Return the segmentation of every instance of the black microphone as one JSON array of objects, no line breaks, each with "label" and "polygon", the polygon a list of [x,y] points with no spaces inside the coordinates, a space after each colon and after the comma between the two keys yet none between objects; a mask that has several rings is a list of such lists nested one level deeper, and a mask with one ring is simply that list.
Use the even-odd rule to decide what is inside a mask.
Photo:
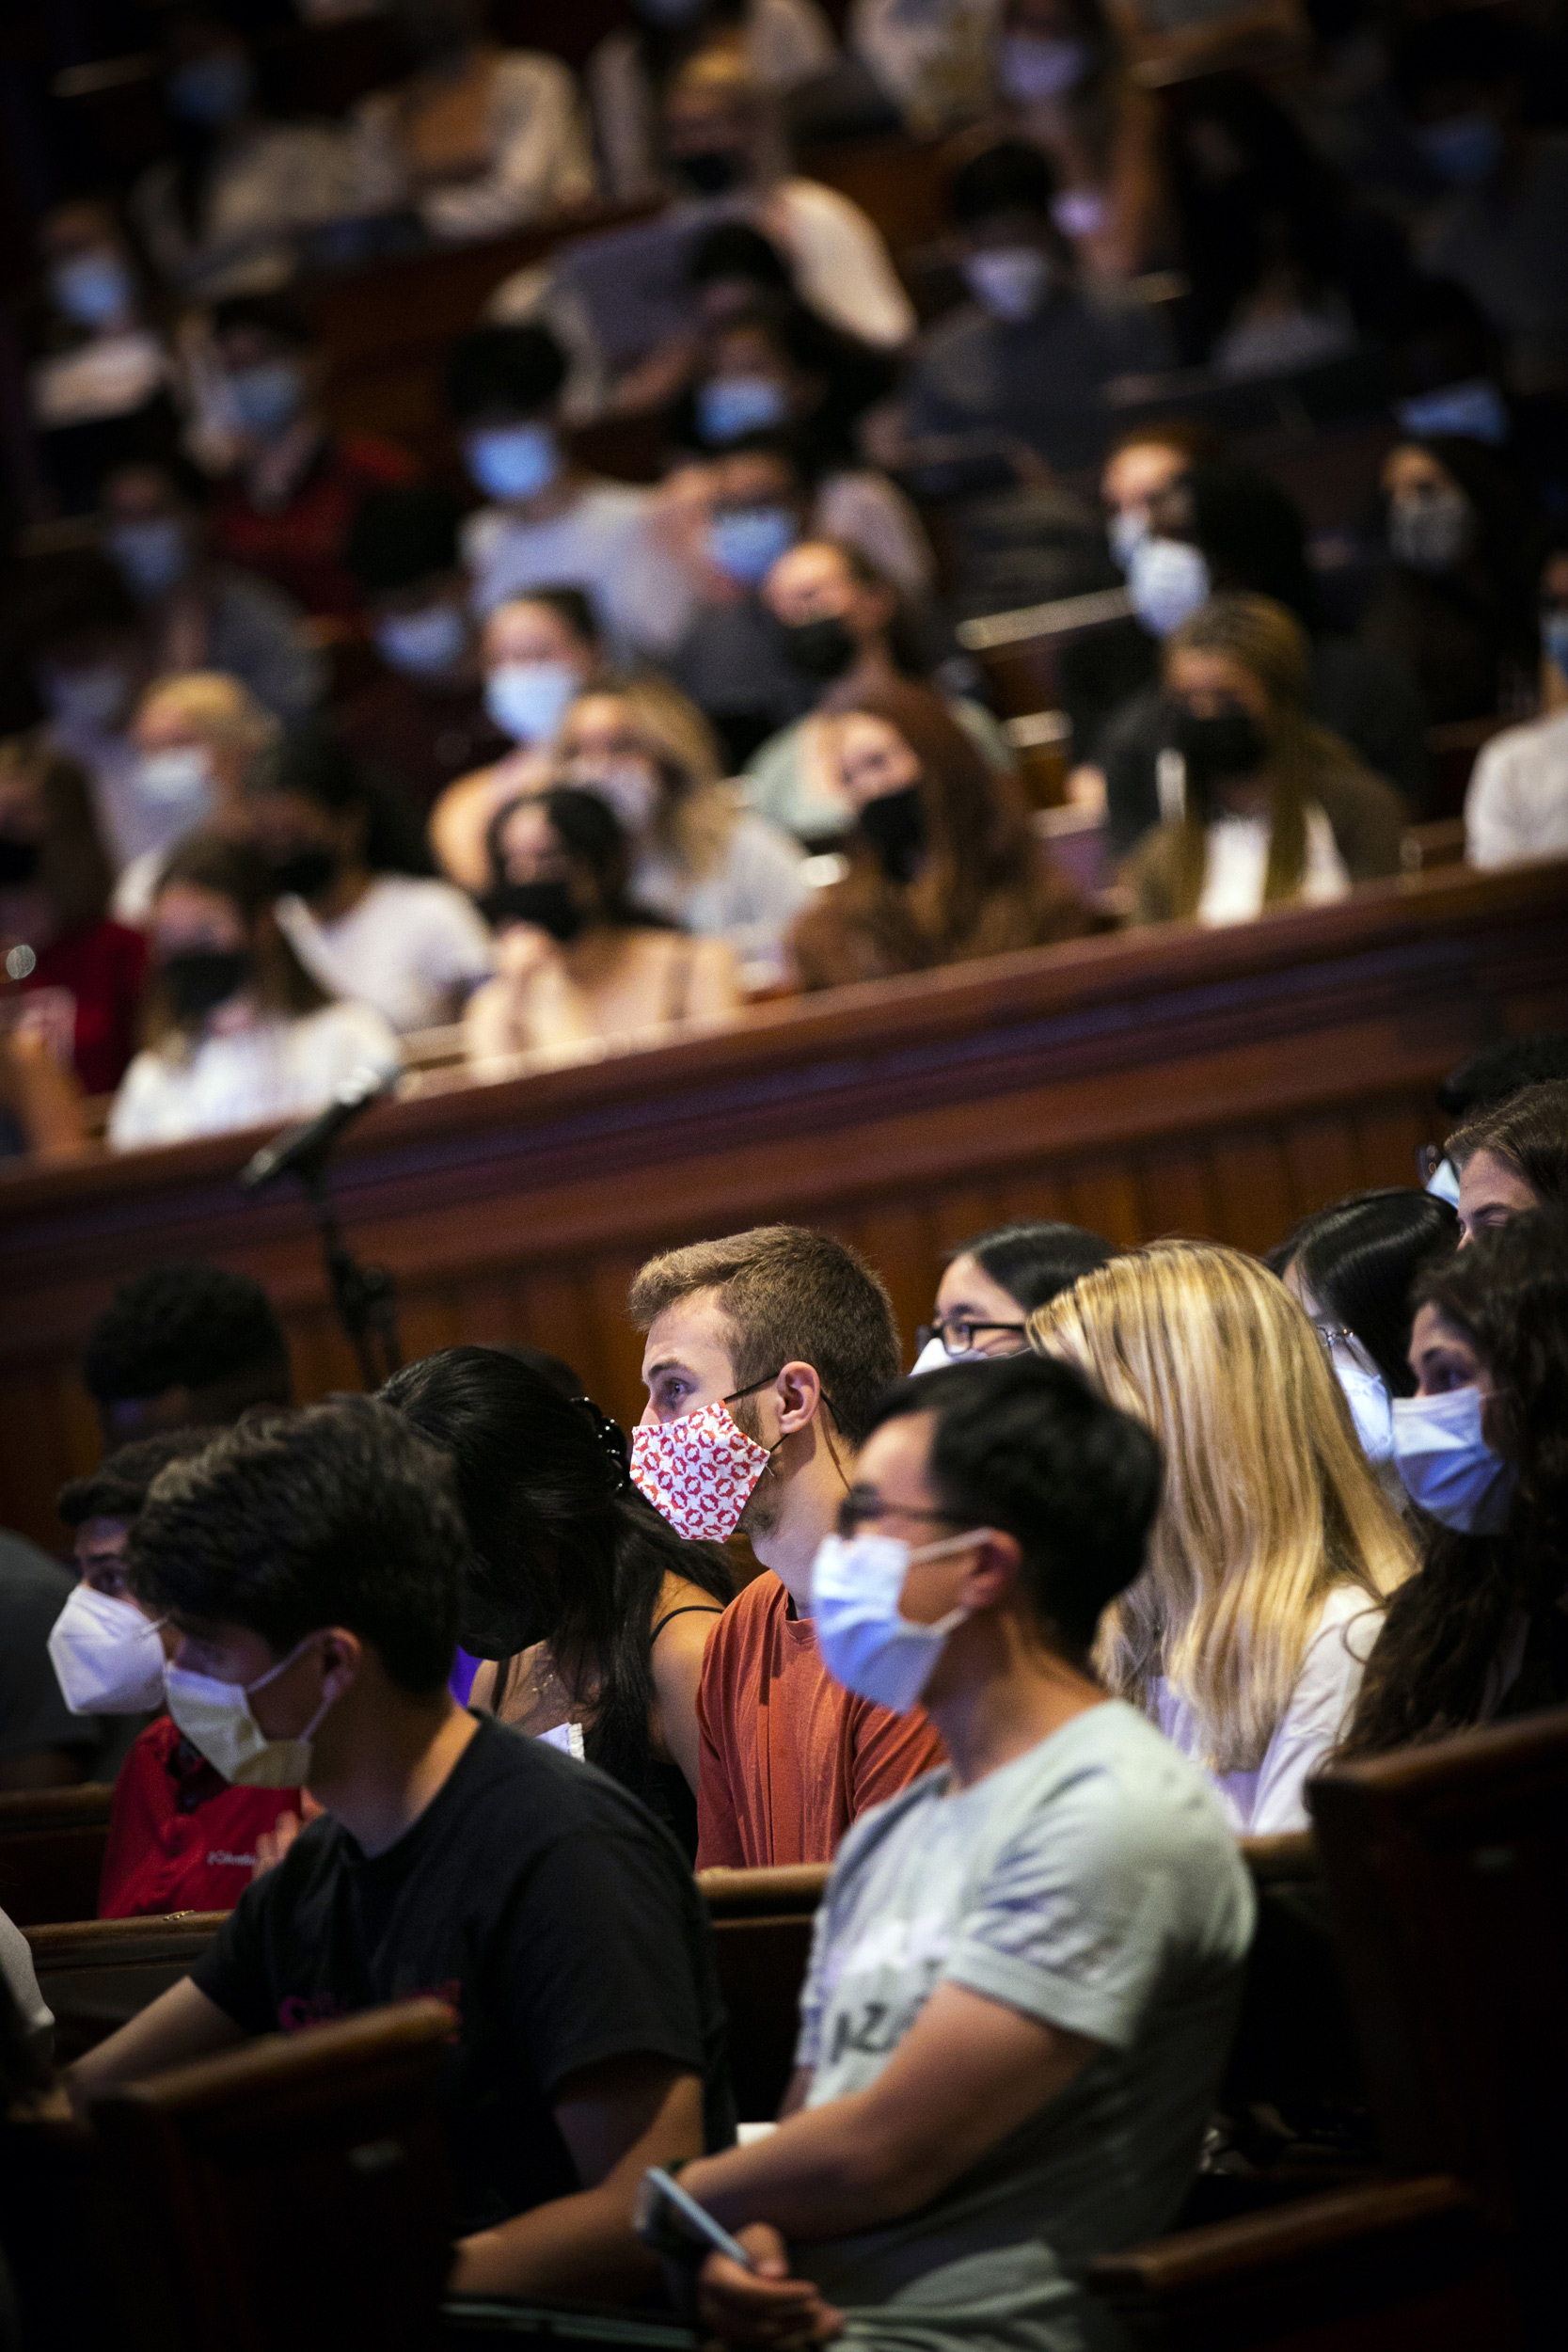
[{"label": "black microphone", "polygon": [[290,1128],[257,1152],[241,1170],[238,1181],[243,1189],[256,1190],[293,1171],[309,1177],[320,1168],[336,1138],[393,1084],[399,1073],[398,1068],[382,1069],[367,1064],[359,1067],[339,1085],[330,1103],[321,1113]]}]

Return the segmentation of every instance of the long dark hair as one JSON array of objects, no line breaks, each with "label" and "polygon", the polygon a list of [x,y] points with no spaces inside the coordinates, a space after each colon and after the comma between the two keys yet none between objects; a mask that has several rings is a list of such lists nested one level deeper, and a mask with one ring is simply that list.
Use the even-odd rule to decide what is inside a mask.
[{"label": "long dark hair", "polygon": [[333,818],[356,809],[365,815],[364,864],[372,875],[392,872],[427,878],[434,870],[418,818],[404,793],[390,778],[358,760],[317,722],[304,722],[253,761],[245,778],[244,792],[252,801],[277,794],[305,801]]},{"label": "long dark hair", "polygon": [[1505,1527],[1497,1535],[1478,1536],[1432,1524],[1419,1572],[1394,1594],[1369,1665],[1342,1756],[1369,1755],[1447,1735],[1478,1720],[1488,1673],[1513,1611],[1533,1611],[1554,1602],[1568,1579],[1568,1219],[1554,1211],[1516,1217],[1419,1276],[1413,1294],[1417,1308],[1429,1303],[1469,1336],[1486,1366],[1504,1419],[1503,1443],[1517,1478]]},{"label": "long dark hair", "polygon": [[[210,831],[188,834],[173,848],[159,875],[153,904],[169,885],[183,884],[227,899],[237,912],[255,957],[255,984],[259,999],[268,1010],[295,1019],[320,1009],[333,1000],[304,966],[271,915],[277,886],[271,869],[250,845]],[[154,1047],[176,1034],[193,1035],[201,1024],[179,1019],[171,1004],[156,961],[151,968],[142,1004],[141,1031],[144,1042]]]},{"label": "long dark hair", "polygon": [[1053,1220],[1017,1223],[986,1232],[961,1244],[950,1253],[948,1263],[967,1255],[1027,1313],[1048,1303],[1087,1273],[1097,1270],[1116,1254],[1112,1245],[1098,1234],[1067,1222]]},{"label": "long dark hair", "polygon": [[[613,1429],[587,1400],[568,1400],[531,1366],[504,1350],[466,1344],[441,1351],[397,1373],[380,1394],[451,1457],[476,1561],[464,1593],[460,1640],[478,1654],[503,1660],[539,1641],[548,1641],[556,1666],[570,1688],[594,1690],[593,1719],[584,1729],[587,1757],[637,1791],[646,1783],[650,1760],[649,1721],[655,1699],[650,1659],[654,1614],[666,1576],[676,1575],[727,1603],[735,1585],[722,1548],[682,1540],[628,1481],[622,1450],[607,1440]],[[505,1689],[498,1677],[497,1708]]]},{"label": "long dark hair", "polygon": [[1413,1319],[1412,1286],[1427,1262],[1457,1247],[1461,1228],[1450,1204],[1413,1188],[1391,1187],[1354,1193],[1303,1220],[1266,1262],[1282,1277],[1294,1264],[1301,1281],[1318,1301],[1363,1343],[1392,1395],[1411,1395],[1416,1388],[1407,1355]]}]

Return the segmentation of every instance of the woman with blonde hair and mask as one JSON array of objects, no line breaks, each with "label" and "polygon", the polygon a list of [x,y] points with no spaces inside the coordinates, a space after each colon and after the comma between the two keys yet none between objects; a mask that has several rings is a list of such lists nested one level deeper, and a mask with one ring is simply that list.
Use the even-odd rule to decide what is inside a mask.
[{"label": "woman with blonde hair and mask", "polygon": [[1157,771],[1164,821],[1137,844],[1125,869],[1140,924],[1186,919],[1212,927],[1248,920],[1275,908],[1331,901],[1345,897],[1356,883],[1397,874],[1406,813],[1399,793],[1362,764],[1351,747],[1309,717],[1310,647],[1303,628],[1283,606],[1255,594],[1215,596],[1170,634],[1163,653],[1167,727]]},{"label": "woman with blonde hair and mask", "polygon": [[[221,671],[197,671],[154,679],[139,700],[131,727],[131,739],[137,755],[136,786],[142,796],[166,809],[177,825],[175,839],[200,829],[238,834],[241,789],[247,770],[261,753],[273,749],[281,739],[281,723],[240,679]],[[143,852],[121,870],[114,890],[113,910],[118,920],[144,927],[171,842]]]},{"label": "woman with blonde hair and mask", "polygon": [[1410,1540],[1364,1458],[1328,1359],[1303,1309],[1261,1264],[1231,1248],[1164,1241],[1115,1259],[1028,1318],[1031,1345],[1077,1367],[1116,1406],[1142,1419],[1160,1439],[1164,1458],[1164,1496],[1143,1572],[1102,1619],[1096,1661],[1108,1689],[1151,1714],[1177,1747],[1205,1766],[1229,1822],[1240,1835],[1271,1835],[1307,1827],[1304,1784],[1342,1735],[1390,1596],[1416,1565]]}]

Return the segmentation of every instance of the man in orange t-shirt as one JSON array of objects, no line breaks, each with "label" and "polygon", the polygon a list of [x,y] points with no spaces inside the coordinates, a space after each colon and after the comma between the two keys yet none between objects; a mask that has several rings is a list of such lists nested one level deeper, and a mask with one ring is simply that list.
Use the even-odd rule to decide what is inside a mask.
[{"label": "man in orange t-shirt", "polygon": [[811,1624],[811,1565],[847,1489],[847,1467],[880,1393],[899,1375],[899,1345],[889,1295],[877,1275],[842,1243],[802,1228],[773,1226],[670,1252],[646,1263],[632,1284],[630,1312],[647,1337],[642,1374],[650,1398],[633,1442],[633,1479],[683,1535],[721,1541],[739,1527],[766,1569],[719,1618],[705,1654],[696,1708],[701,1736],[698,1867],[828,1862],[849,1822],[944,1759],[940,1737],[920,1709],[900,1716],[847,1693],[825,1673]]}]

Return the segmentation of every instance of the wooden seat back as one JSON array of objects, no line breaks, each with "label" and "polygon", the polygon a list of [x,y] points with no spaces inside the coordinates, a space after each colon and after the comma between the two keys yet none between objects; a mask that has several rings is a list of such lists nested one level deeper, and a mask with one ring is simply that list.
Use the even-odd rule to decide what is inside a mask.
[{"label": "wooden seat back", "polygon": [[775,2115],[791,2078],[799,2023],[799,2003],[810,1953],[813,1920],[830,1872],[827,1864],[749,1869],[709,1869],[698,1877],[713,1922],[718,1976],[730,2020],[730,2061],[738,2118],[744,2122],[768,2121]]},{"label": "wooden seat back", "polygon": [[186,1974],[210,1943],[228,1914],[193,1912],[116,1920],[90,1919],[32,1928],[26,1931],[40,1990],[55,2019],[55,2056],[65,2065],[103,2040]]},{"label": "wooden seat back", "polygon": [[445,2004],[424,1997],[291,2036],[278,2035],[127,2085],[92,2104],[91,2122],[119,2188],[119,2261],[127,2283],[126,2314],[149,2352],[176,2344],[187,2352],[337,2352],[361,2344],[382,2352],[420,2352],[433,2343],[454,2226],[445,2138],[433,2094],[456,2020]]},{"label": "wooden seat back", "polygon": [[1315,1842],[1310,1832],[1240,1840],[1257,1900],[1257,1921],[1237,2028],[1219,2095],[1220,2109],[1238,2125],[1259,2109],[1271,2110],[1295,2134],[1354,2142],[1356,2118],[1364,2100],[1355,2031],[1333,1940]]},{"label": "wooden seat back", "polygon": [[90,1919],[96,1912],[113,1795],[109,1786],[91,1785],[0,1793],[0,1907],[20,1928],[46,1922]]}]

